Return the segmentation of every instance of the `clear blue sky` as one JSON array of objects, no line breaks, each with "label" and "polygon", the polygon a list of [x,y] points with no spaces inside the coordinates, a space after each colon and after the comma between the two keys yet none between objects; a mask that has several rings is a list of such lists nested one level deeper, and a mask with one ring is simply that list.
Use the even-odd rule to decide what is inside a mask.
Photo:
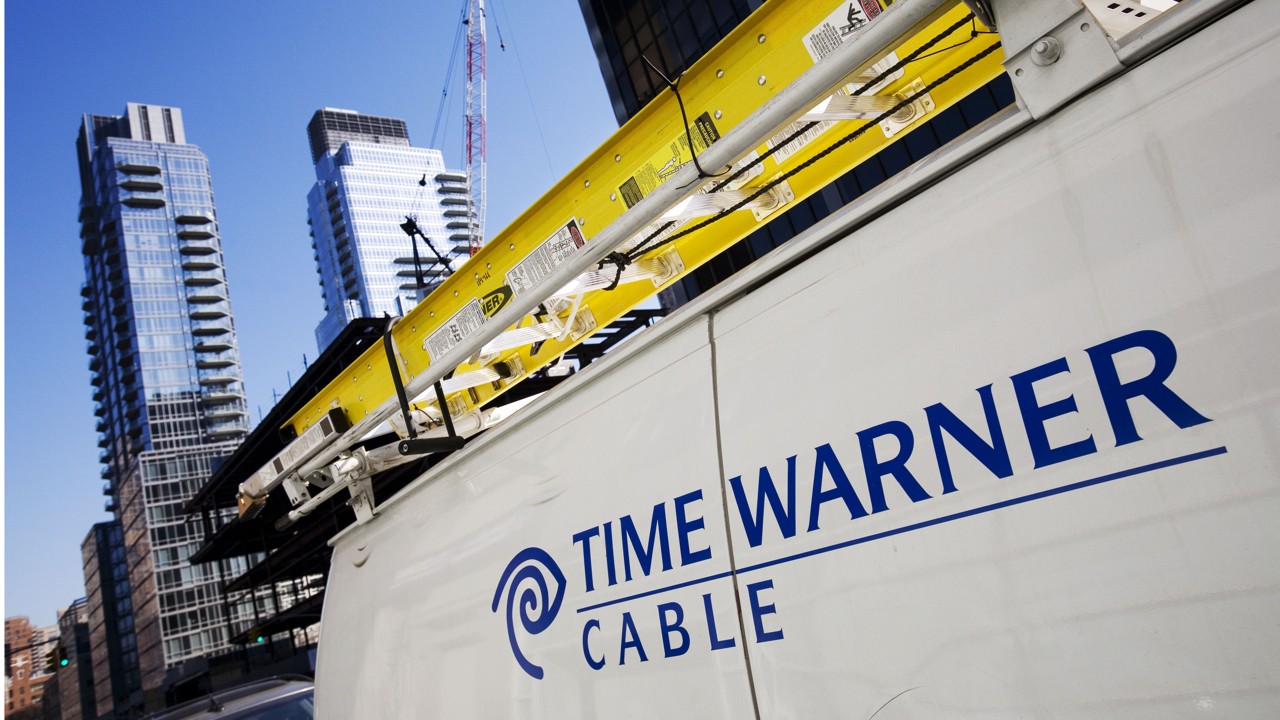
[{"label": "clear blue sky", "polygon": [[[252,419],[301,372],[303,356],[316,357],[313,330],[323,311],[306,226],[306,194],[314,179],[304,127],[314,111],[324,105],[404,118],[415,146],[429,145],[463,0],[255,2],[26,2],[5,3],[5,357],[4,459],[5,563],[4,615],[27,615],[40,625],[54,622],[54,612],[84,594],[79,546],[92,524],[105,518],[78,288],[84,279],[76,219],[79,191],[74,143],[81,113],[121,114],[129,101],[175,106],[183,109],[188,141],[201,147],[210,159],[228,277]],[[496,233],[617,129],[576,0],[489,0],[488,234]],[[449,167],[462,168],[463,88],[454,83],[446,136],[437,142]],[[499,51],[494,15],[508,50]]]}]

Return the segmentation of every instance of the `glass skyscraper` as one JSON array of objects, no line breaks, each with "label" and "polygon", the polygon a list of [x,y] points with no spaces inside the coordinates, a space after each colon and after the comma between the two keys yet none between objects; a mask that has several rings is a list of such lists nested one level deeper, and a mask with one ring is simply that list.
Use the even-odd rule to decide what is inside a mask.
[{"label": "glass skyscraper", "polygon": [[[189,565],[187,559],[203,541],[203,526],[186,514],[183,505],[209,476],[215,460],[232,452],[248,430],[248,416],[207,157],[198,147],[187,143],[180,109],[129,102],[123,116],[84,115],[76,144],[81,177],[80,232],[86,280],[82,296],[107,507],[115,516],[128,577],[111,579],[114,593],[128,593],[131,617],[115,617],[118,628],[130,630],[142,690],[151,691],[161,685],[166,667],[227,647],[225,610],[221,604],[216,568]],[[98,568],[115,550],[94,542]],[[106,640],[92,639],[94,648],[107,648]]]},{"label": "glass skyscraper", "polygon": [[322,352],[353,318],[403,315],[450,272],[421,238],[415,244],[402,227],[408,216],[454,269],[467,258],[470,235],[470,204],[465,173],[447,170],[439,150],[411,147],[404,121],[327,108],[316,112],[307,128],[317,181],[308,194],[308,224],[326,312],[316,329],[317,344]]}]

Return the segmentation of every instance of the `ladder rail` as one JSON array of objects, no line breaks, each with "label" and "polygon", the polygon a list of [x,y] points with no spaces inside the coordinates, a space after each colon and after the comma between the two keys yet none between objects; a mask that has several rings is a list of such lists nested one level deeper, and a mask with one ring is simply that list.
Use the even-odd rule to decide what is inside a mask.
[{"label": "ladder rail", "polygon": [[[718,170],[730,166],[763,144],[773,133],[809,112],[818,101],[830,95],[852,76],[866,71],[875,61],[919,27],[938,18],[957,3],[947,0],[917,0],[892,5],[850,41],[841,44],[699,154],[701,167]],[[465,364],[487,344],[535,310],[545,300],[596,267],[610,253],[642,233],[679,203],[698,193],[705,179],[693,163],[687,163],[608,225],[577,253],[565,258],[529,290],[515,296],[460,341],[407,380],[404,390],[412,398],[422,394],[445,375]],[[303,477],[315,473],[369,434],[398,409],[398,401],[391,395],[351,424],[350,428],[315,452],[296,471]],[[402,348],[419,344],[417,326],[435,314],[429,298],[397,324],[396,333],[410,327],[413,333],[396,339]],[[282,482],[284,477],[269,479],[260,473],[240,486],[243,498],[261,499]],[[374,372],[374,365],[362,358],[352,367]],[[469,264],[453,277],[464,276],[475,269]],[[503,243],[501,237],[489,247]]]}]

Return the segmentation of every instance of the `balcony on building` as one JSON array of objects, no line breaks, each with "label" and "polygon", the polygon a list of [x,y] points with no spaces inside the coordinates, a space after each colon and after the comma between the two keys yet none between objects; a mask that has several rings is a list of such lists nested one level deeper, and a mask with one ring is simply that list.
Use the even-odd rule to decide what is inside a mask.
[{"label": "balcony on building", "polygon": [[192,324],[192,334],[199,337],[211,337],[223,335],[231,332],[230,326],[224,323],[210,322],[198,322]]},{"label": "balcony on building", "polygon": [[202,305],[218,303],[227,301],[226,293],[216,288],[210,288],[208,289],[198,289],[188,293],[187,298],[187,303]]},{"label": "balcony on building", "polygon": [[220,284],[224,282],[223,275],[214,269],[213,271],[189,271],[183,276],[183,281],[187,286],[200,287],[211,286]]},{"label": "balcony on building", "polygon": [[181,209],[175,218],[175,222],[180,225],[203,225],[213,223],[213,217],[205,211],[199,210]]},{"label": "balcony on building", "polygon": [[205,413],[204,416],[207,420],[221,420],[242,417],[247,417],[247,412],[241,409],[232,408],[213,410]]},{"label": "balcony on building", "polygon": [[211,230],[203,227],[197,227],[193,228],[180,228],[176,233],[178,238],[182,240],[199,240],[213,238],[214,234]]},{"label": "balcony on building", "polygon": [[186,271],[202,271],[219,269],[221,266],[217,259],[206,256],[195,256],[184,258],[181,263],[182,269]]},{"label": "balcony on building", "polygon": [[205,391],[201,396],[201,401],[208,405],[218,405],[232,402],[245,400],[245,395],[241,392],[234,391],[223,388]]},{"label": "balcony on building", "polygon": [[441,204],[445,206],[461,206],[465,207],[470,205],[470,198],[465,196],[460,197],[449,196],[441,198]]},{"label": "balcony on building", "polygon": [[230,423],[220,424],[206,429],[206,435],[212,438],[217,438],[230,437],[243,434],[248,430],[243,422],[234,422]]},{"label": "balcony on building", "polygon": [[448,218],[457,217],[470,217],[471,214],[469,210],[465,208],[459,208],[451,207],[444,210],[443,213],[444,217]]},{"label": "balcony on building", "polygon": [[222,373],[224,374],[207,374],[201,373],[198,378],[198,382],[203,386],[216,386],[230,384],[241,381],[237,375]]},{"label": "balcony on building", "polygon": [[162,183],[156,181],[144,180],[136,180],[130,179],[119,182],[119,187],[124,190],[128,191],[157,192],[161,191],[165,188]]},{"label": "balcony on building", "polygon": [[132,195],[121,198],[121,203],[126,206],[131,208],[146,209],[152,209],[164,207],[166,202],[163,198],[157,197],[137,196]]},{"label": "balcony on building", "polygon": [[465,186],[443,185],[438,188],[439,192],[443,194],[465,194],[469,191]]},{"label": "balcony on building", "polygon": [[193,320],[215,320],[230,316],[229,307],[224,303],[220,303],[215,305],[193,305],[189,313],[189,317]]},{"label": "balcony on building", "polygon": [[232,359],[215,357],[213,358],[203,358],[197,359],[195,364],[197,369],[220,369],[234,366],[236,362]]},{"label": "balcony on building", "polygon": [[180,242],[178,249],[179,253],[186,256],[208,255],[216,253],[218,248],[213,240],[201,240],[187,239]]},{"label": "balcony on building", "polygon": [[222,340],[214,340],[210,341],[201,341],[196,343],[194,348],[196,353],[220,352],[233,349],[234,345],[228,341]]},{"label": "balcony on building", "polygon": [[160,175],[162,171],[160,167],[155,165],[140,163],[124,163],[116,165],[116,170],[122,173],[132,175],[156,176]]}]

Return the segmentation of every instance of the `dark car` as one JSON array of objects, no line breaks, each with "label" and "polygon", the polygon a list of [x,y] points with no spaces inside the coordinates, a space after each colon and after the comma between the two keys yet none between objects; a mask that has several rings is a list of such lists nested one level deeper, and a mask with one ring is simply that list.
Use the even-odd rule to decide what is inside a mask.
[{"label": "dark car", "polygon": [[313,681],[301,676],[286,676],[259,681],[216,692],[209,695],[148,716],[145,720],[183,720],[194,719],[243,720],[311,720],[314,714]]}]

